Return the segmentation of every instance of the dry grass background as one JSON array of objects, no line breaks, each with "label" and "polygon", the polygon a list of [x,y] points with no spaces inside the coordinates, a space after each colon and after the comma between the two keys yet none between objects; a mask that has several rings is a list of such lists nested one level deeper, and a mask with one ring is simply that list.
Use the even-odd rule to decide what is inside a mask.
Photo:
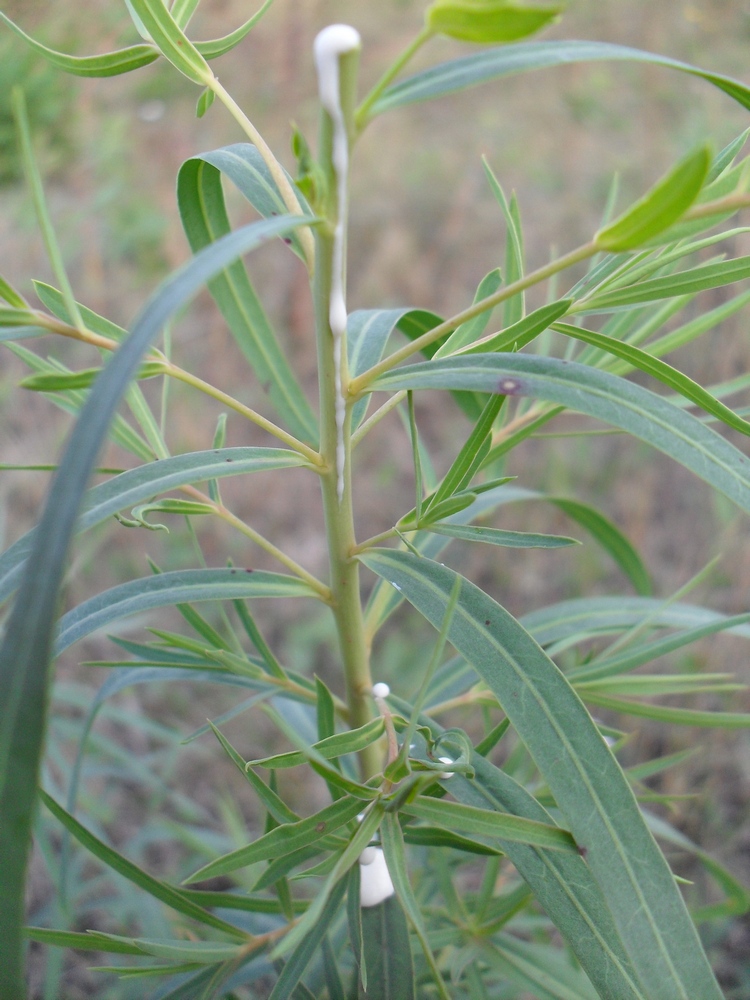
[{"label": "dry grass background", "polygon": [[[624,198],[639,193],[690,145],[709,136],[719,148],[748,125],[746,113],[702,83],[653,67],[594,64],[524,75],[439,102],[402,110],[374,123],[356,153],[350,259],[350,308],[408,304],[450,313],[469,301],[480,278],[500,261],[505,231],[484,180],[479,157],[486,155],[506,189],[517,190],[526,229],[528,262],[533,265],[588,238],[596,226],[613,173],[620,171]],[[66,104],[68,149],[60,151],[49,128],[38,134],[51,204],[79,300],[125,325],[157,280],[188,253],[175,206],[174,176],[185,157],[243,138],[218,106],[199,122],[193,115],[195,89],[159,63],[129,76],[102,81],[53,80]],[[687,473],[636,443],[605,436],[566,443],[547,438],[528,443],[510,465],[524,485],[573,494],[600,504],[644,553],[660,594],[668,595],[719,553],[722,561],[694,598],[732,614],[747,610],[750,561],[747,524]],[[421,21],[422,0],[279,0],[239,49],[215,64],[222,79],[291,169],[289,120],[314,139],[316,108],[310,41],[322,26],[340,19],[355,24],[364,36],[363,79],[369,85],[414,34]],[[703,751],[653,785],[653,790],[678,796],[669,819],[750,883],[750,746],[735,734],[671,730],[636,721],[626,760],[690,747],[699,741]],[[749,13],[741,0],[571,0],[568,15],[545,37],[592,38],[645,48],[748,80]],[[517,614],[564,597],[611,592],[620,582],[614,569],[585,547],[574,553],[529,553],[511,558],[475,551],[450,557]],[[312,569],[323,573],[325,558],[319,507],[304,478],[288,473],[249,493],[241,483],[225,488],[238,510]],[[169,546],[161,535],[111,527],[76,545],[68,601],[146,571],[144,552],[168,569],[194,562],[191,545],[175,526]],[[108,0],[4,0],[3,10],[30,31],[71,52],[102,51],[130,39],[121,5]],[[314,399],[314,351],[305,274],[281,246],[251,260],[252,275]],[[358,490],[363,534],[373,534],[412,501],[409,446],[395,420],[384,423],[363,447]],[[52,461],[70,424],[46,400],[12,389],[23,367],[3,350],[0,390],[2,462]],[[263,406],[208,297],[203,294],[174,331],[175,357],[254,405]],[[0,272],[27,292],[29,276],[52,280],[22,186],[13,183],[0,191]],[[750,362],[747,317],[741,317],[675,360],[706,385],[746,370]],[[120,705],[186,732],[229,704],[228,696],[178,692],[140,688],[120,695]],[[336,678],[323,653],[327,628],[315,619],[299,619],[299,608],[273,605],[260,610],[265,630],[297,664]],[[218,812],[217,793],[234,795],[249,818],[252,806],[208,743],[177,766],[177,779],[212,816]],[[33,523],[46,486],[44,474],[4,472],[0,477],[3,529],[8,543]],[[177,388],[169,442],[175,452],[210,447],[217,409]],[[737,921],[714,931],[714,960],[728,988],[750,989],[750,924]],[[443,401],[426,401],[419,413],[438,468],[449,461],[466,428]],[[103,792],[102,820],[114,821],[122,843],[142,825],[145,801],[124,782]],[[219,37],[249,15],[247,2],[205,0],[191,27],[194,37]],[[256,550],[210,529],[202,535],[207,563],[219,566],[227,558],[276,569]],[[750,683],[746,648],[726,638],[694,649],[693,662],[731,669]],[[407,667],[420,640],[407,630],[405,640],[388,637],[377,653],[383,673]],[[66,974],[65,998],[117,996],[74,962]],[[544,510],[513,513],[503,526],[569,532],[571,526]],[[229,731],[241,751],[257,757],[267,735],[260,723],[234,722]],[[147,754],[151,742],[134,728],[109,721],[104,730],[132,752]],[[231,418],[228,444],[268,443],[259,432]],[[414,66],[461,54],[466,49],[445,41],[433,44]],[[107,657],[113,647],[97,636],[76,650],[76,660]],[[91,672],[66,659],[57,675],[90,684]],[[31,903],[45,900],[49,882],[37,865]],[[59,352],[69,364],[91,364],[83,351],[66,343]],[[702,883],[701,872],[683,860],[680,871]],[[238,198],[230,200],[237,222],[246,217]],[[740,239],[731,250],[749,253]],[[112,449],[107,463],[124,460]]]}]

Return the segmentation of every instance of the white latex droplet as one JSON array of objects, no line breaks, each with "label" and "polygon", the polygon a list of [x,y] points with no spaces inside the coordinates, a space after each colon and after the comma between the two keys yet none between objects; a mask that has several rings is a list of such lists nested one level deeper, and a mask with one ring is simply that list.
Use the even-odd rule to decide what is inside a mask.
[{"label": "white latex droplet", "polygon": [[384,699],[388,697],[390,693],[390,686],[383,682],[380,682],[373,685],[372,691],[374,698]]},{"label": "white latex droplet", "polygon": [[[375,847],[367,847],[360,858],[360,903],[361,907],[369,907],[377,905],[394,894],[394,889],[382,849]],[[374,852],[374,856],[369,854],[367,856],[373,859],[363,863],[361,859],[369,851]]]},{"label": "white latex droplet", "polygon": [[[437,759],[442,763],[449,765],[455,763],[452,759],[448,757],[441,757]],[[445,779],[449,778],[454,776],[455,772],[451,771],[445,771],[442,776]]]}]

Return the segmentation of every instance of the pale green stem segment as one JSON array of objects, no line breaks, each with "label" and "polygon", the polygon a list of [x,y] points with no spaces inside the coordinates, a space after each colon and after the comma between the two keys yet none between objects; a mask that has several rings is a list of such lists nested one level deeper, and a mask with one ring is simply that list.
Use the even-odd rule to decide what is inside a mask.
[{"label": "pale green stem segment", "polygon": [[[305,215],[293,187],[281,165],[268,145],[244,112],[214,75],[206,84],[225,106],[260,153],[273,179],[290,214],[295,215]],[[315,243],[310,228],[302,228],[298,230],[310,276],[314,273],[315,251]]]},{"label": "pale green stem segment", "polygon": [[426,26],[385,72],[362,102],[356,112],[355,121],[358,131],[362,131],[370,120],[369,111],[384,91],[413,57],[416,53],[435,33]]},{"label": "pale green stem segment", "polygon": [[[316,40],[316,61],[319,69],[322,108],[320,120],[319,161],[326,180],[324,223],[316,228],[316,266],[313,286],[319,374],[321,456],[325,464],[321,484],[329,555],[332,608],[339,639],[344,672],[350,726],[357,729],[375,717],[368,651],[365,639],[358,562],[351,557],[356,544],[353,519],[351,468],[351,407],[341,407],[348,380],[344,329],[336,337],[330,320],[341,321],[335,313],[345,307],[343,296],[345,234],[341,230],[343,200],[339,196],[339,183],[343,181],[334,158],[337,152],[338,166],[347,165],[335,143],[337,120],[344,123],[347,148],[353,134],[353,114],[360,46],[354,30],[335,25],[323,31]],[[360,752],[364,779],[382,771],[382,753],[377,743]]]}]

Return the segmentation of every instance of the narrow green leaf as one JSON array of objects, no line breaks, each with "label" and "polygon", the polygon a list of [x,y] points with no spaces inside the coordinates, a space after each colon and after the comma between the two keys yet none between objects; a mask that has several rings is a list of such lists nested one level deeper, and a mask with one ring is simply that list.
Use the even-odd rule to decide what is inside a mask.
[{"label": "narrow green leaf", "polygon": [[564,536],[540,534],[466,525],[455,525],[444,523],[426,525],[424,530],[464,540],[491,544],[505,547],[518,548],[556,548],[579,544],[576,539]]},{"label": "narrow green leaf", "polygon": [[[587,863],[607,899],[627,953],[650,1000],[689,1000],[697,995],[718,1000],[722,997],[668,866],[645,825],[627,780],[587,712],[561,673],[514,618],[478,588],[464,580],[448,638],[494,692],[509,719],[541,771]],[[457,574],[447,568],[408,553],[380,550],[359,557],[377,574],[398,585],[401,592],[435,627],[439,627]]]},{"label": "narrow green leaf", "polygon": [[162,607],[207,600],[225,600],[280,597],[309,597],[318,595],[309,585],[297,578],[269,572],[230,568],[174,571],[130,581],[107,590],[82,603],[62,617],[55,649],[56,655],[88,634],[126,616]]},{"label": "narrow green leaf", "polygon": [[623,307],[629,307],[676,296],[691,294],[710,289],[725,286],[750,277],[750,255],[731,260],[705,264],[688,270],[600,293],[594,293],[590,298],[580,300],[570,312],[604,312]]},{"label": "narrow green leaf", "polygon": [[5,693],[0,703],[0,869],[3,873],[5,897],[0,913],[0,991],[18,998],[24,997],[21,930],[23,922],[24,880],[44,732],[49,681],[48,674],[60,586],[85,487],[121,397],[148,347],[171,314],[191,299],[203,283],[240,255],[304,221],[287,217],[256,222],[233,233],[203,251],[163,282],[136,319],[130,336],[110,360],[93,387],[59,464],[65,474],[55,477],[26,566],[16,603],[8,620],[0,652],[0,685]]},{"label": "narrow green leaf", "polygon": [[530,343],[553,323],[567,312],[573,303],[573,299],[563,299],[541,307],[499,332],[482,339],[464,349],[461,354],[487,353],[494,351],[512,351],[519,350]]},{"label": "narrow green leaf", "polygon": [[23,297],[11,286],[7,280],[0,276],[0,297],[10,305],[15,308],[21,310],[29,310],[29,305]]},{"label": "narrow green leaf", "polygon": [[33,941],[58,947],[97,951],[116,954],[144,955],[144,951],[139,947],[125,939],[115,939],[107,935],[92,931],[88,931],[83,933],[57,930],[37,927],[25,927],[24,936]]},{"label": "narrow green leaf", "polygon": [[[492,312],[491,308],[472,319],[459,325],[438,348],[432,356],[436,359],[455,352],[473,343],[477,338],[481,336],[489,322]],[[473,303],[474,304],[494,294],[502,284],[502,276],[500,269],[496,268],[488,273],[481,281],[474,296]]]},{"label": "narrow green leaf", "polygon": [[293,995],[293,991],[299,982],[307,967],[320,946],[332,923],[341,908],[346,890],[346,881],[342,879],[333,886],[325,905],[321,910],[313,927],[294,949],[285,961],[283,969],[269,996],[269,1000],[286,1000]]},{"label": "narrow green leaf", "polygon": [[655,185],[638,201],[619,217],[599,231],[593,239],[604,250],[616,253],[634,249],[656,236],[678,221],[697,198],[706,178],[712,160],[710,147],[704,146],[689,154]]},{"label": "narrow green leaf", "polygon": [[342,798],[312,816],[296,822],[279,826],[250,844],[227,854],[205,865],[186,880],[187,884],[225,874],[260,861],[284,856],[300,849],[309,847],[355,817],[362,809],[362,800],[351,798]]},{"label": "narrow green leaf", "polygon": [[[333,735],[313,744],[312,748],[326,759],[331,760],[344,755],[358,752],[379,739],[384,730],[383,718],[379,717],[358,728]],[[285,753],[246,762],[248,767],[261,766],[272,769],[284,769],[307,763],[309,758],[305,754],[296,751]]]},{"label": "narrow green leaf", "polygon": [[626,715],[654,719],[672,725],[684,725],[704,728],[743,729],[750,728],[750,713],[735,713],[716,711],[704,711],[649,704],[611,696],[587,690],[580,694],[588,703]]},{"label": "narrow green leaf", "polygon": [[374,388],[390,390],[428,388],[465,389],[533,397],[560,404],[610,423],[649,443],[692,471],[743,509],[750,511],[750,475],[747,458],[736,448],[706,425],[666,400],[635,384],[588,367],[553,358],[517,355],[477,355],[427,362],[399,369],[375,379]]},{"label": "narrow green leaf", "polygon": [[[439,996],[444,1000],[452,1000],[434,957],[423,922],[421,908],[415,896],[410,882],[406,865],[405,846],[397,813],[385,813],[381,828],[381,838],[387,866],[397,898],[414,930],[421,944],[428,967]],[[372,977],[368,969],[368,984]]]},{"label": "narrow green leaf", "polygon": [[135,13],[155,44],[163,55],[182,73],[195,83],[205,86],[213,79],[213,74],[205,59],[185,35],[173,18],[162,0],[129,0],[129,8]]},{"label": "narrow green leaf", "polygon": [[488,81],[521,72],[548,67],[588,61],[634,61],[671,68],[701,78],[722,90],[744,107],[750,110],[750,89],[741,82],[725,76],[705,71],[689,64],[636,49],[608,43],[585,41],[553,41],[549,42],[528,42],[494,48],[432,67],[402,81],[387,89],[370,109],[369,118],[391,109],[457,92]]},{"label": "narrow green leaf", "polygon": [[426,26],[433,32],[464,41],[484,44],[513,42],[536,33],[557,19],[564,8],[559,5],[526,5],[507,0],[435,0],[425,13]]},{"label": "narrow green leaf", "polygon": [[208,60],[216,58],[230,51],[239,44],[267,11],[274,0],[265,0],[259,10],[240,26],[229,34],[218,39],[194,43],[197,50]]},{"label": "narrow green leaf", "polygon": [[[245,357],[280,415],[294,434],[309,442],[317,441],[317,423],[311,408],[280,347],[276,334],[248,277],[244,262],[237,260],[221,274],[209,282],[209,289]],[[231,231],[221,184],[221,171],[230,177],[261,213],[270,217],[286,211],[283,202],[256,150],[240,145],[214,151],[186,161],[181,168],[178,177],[178,203],[184,229],[194,253]],[[301,256],[301,247],[293,235],[286,237]]]},{"label": "narrow green leaf", "polygon": [[238,945],[216,942],[189,940],[180,941],[168,939],[162,940],[142,938],[131,938],[107,933],[106,937],[114,941],[120,941],[125,944],[129,943],[141,949],[143,953],[159,958],[199,965],[206,965],[226,961],[238,956]]},{"label": "narrow green leaf", "polygon": [[627,361],[629,365],[654,377],[664,384],[717,418],[728,426],[745,434],[750,434],[750,423],[719,401],[700,385],[681,372],[645,351],[611,337],[564,323],[555,323],[552,328],[569,337],[594,346],[614,356]]},{"label": "narrow green leaf", "polygon": [[568,831],[549,825],[507,814],[481,809],[444,800],[421,797],[403,806],[401,811],[407,815],[457,831],[527,844],[551,850],[558,850],[577,854],[576,842]]},{"label": "narrow green leaf", "polygon": [[498,856],[504,852],[473,839],[451,832],[444,828],[424,825],[417,826],[409,824],[403,830],[405,842],[409,844],[447,848],[470,854],[484,856]]},{"label": "narrow green leaf", "polygon": [[170,7],[170,12],[172,17],[180,29],[185,30],[196,10],[201,0],[174,0]]},{"label": "narrow green leaf", "polygon": [[180,891],[149,875],[136,865],[97,838],[77,821],[61,806],[41,789],[39,793],[44,804],[68,831],[93,855],[109,867],[157,899],[186,916],[217,929],[242,942],[247,942],[247,936],[244,931],[220,919],[181,895]]},{"label": "narrow green leaf", "polygon": [[4,14],[0,11],[0,20],[8,26],[14,33],[25,41],[33,50],[59,69],[70,74],[83,77],[107,77],[129,72],[151,63],[159,58],[159,51],[151,44],[138,44],[105,54],[87,57],[76,57],[50,49],[27,34]]},{"label": "narrow green leaf", "polygon": [[415,976],[408,927],[402,906],[396,896],[392,895],[377,906],[359,908],[362,930],[363,958],[367,972],[366,986],[360,978],[358,1000],[415,1000]]}]

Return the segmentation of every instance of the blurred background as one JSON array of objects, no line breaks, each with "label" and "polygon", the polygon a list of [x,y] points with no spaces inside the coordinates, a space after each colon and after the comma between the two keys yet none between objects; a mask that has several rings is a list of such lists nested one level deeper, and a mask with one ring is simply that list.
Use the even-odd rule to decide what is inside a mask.
[{"label": "blurred background", "polygon": [[[449,314],[468,304],[481,277],[502,262],[505,226],[484,177],[480,158],[485,155],[506,190],[518,193],[530,268],[587,240],[597,227],[614,174],[620,174],[621,205],[638,195],[690,147],[709,138],[718,150],[750,124],[747,113],[706,83],[654,66],[595,63],[525,74],[374,120],[357,150],[353,174],[349,309],[407,305]],[[30,277],[54,282],[22,178],[10,107],[10,86],[23,83],[53,216],[79,302],[125,326],[160,279],[188,255],[173,194],[178,166],[193,154],[244,139],[220,105],[196,120],[197,89],[164,62],[109,80],[76,80],[49,67],[0,25],[0,273],[33,299]],[[236,838],[253,815],[251,799],[208,739],[180,749],[175,742],[232,704],[232,695],[170,687],[130,689],[117,696],[98,721],[83,805],[129,854],[155,870],[171,870],[174,851],[190,852],[183,831],[216,825]],[[509,470],[524,485],[597,503],[628,535],[645,557],[659,595],[670,595],[718,555],[718,564],[690,599],[728,613],[747,612],[750,560],[747,520],[689,474],[636,442],[607,437],[531,440],[513,456]],[[363,35],[362,92],[420,30],[424,0],[280,0],[236,50],[212,65],[291,172],[290,122],[315,141],[317,108],[311,44],[317,30],[334,21],[352,22]],[[625,763],[700,746],[702,751],[652,782],[654,792],[675,797],[665,816],[750,884],[750,745],[733,733],[662,728],[644,720],[626,720],[634,735],[623,754]],[[542,37],[593,39],[644,48],[749,81],[750,10],[739,0],[571,0],[566,16]],[[567,597],[618,592],[624,585],[615,568],[589,544],[570,552],[525,552],[519,557],[450,549],[450,562],[484,586],[516,615]],[[170,536],[111,525],[77,542],[66,600],[74,604],[97,590],[148,571],[145,554],[167,570],[197,563],[193,540],[174,518]],[[235,509],[315,572],[326,572],[320,510],[304,474],[290,473],[255,484],[229,483],[223,489]],[[123,5],[112,0],[4,0],[3,12],[52,48],[78,54],[106,51],[137,40]],[[370,436],[361,450],[357,489],[362,538],[388,527],[414,501],[409,443],[395,417]],[[250,258],[251,275],[313,400],[315,357],[306,274],[281,244]],[[13,387],[27,367],[3,348],[0,384],[2,463],[54,463],[71,422],[49,400]],[[207,295],[201,295],[173,330],[174,359],[259,409],[266,405]],[[64,786],[76,727],[103,672],[77,663],[113,655],[106,637],[92,637],[58,667],[58,710],[52,733],[61,749],[54,773]],[[289,665],[338,681],[326,647],[332,637],[328,621],[277,603],[258,609],[262,626]],[[750,359],[747,314],[743,314],[670,360],[706,386],[748,370]],[[38,951],[34,995],[57,998],[143,996],[86,969],[87,960]],[[750,924],[746,917],[709,926],[707,942],[728,997],[750,996]],[[34,524],[48,481],[46,472],[0,472],[0,530],[7,545]],[[174,453],[211,447],[219,408],[179,386],[172,389],[168,441]],[[463,416],[442,398],[419,406],[420,427],[438,470],[445,469],[468,430]],[[423,633],[404,616],[377,648],[378,677],[406,676],[419,659]],[[750,683],[746,645],[726,637],[690,649],[679,662],[690,669],[729,669]],[[204,0],[188,31],[196,39],[221,37],[247,18],[257,5],[238,0]],[[82,867],[75,882],[89,926],[101,920],[102,884],[112,896],[106,913],[126,919],[139,908],[119,883],[114,889]],[[248,565],[277,569],[262,552],[208,527],[200,536],[207,565],[222,565],[228,556]],[[35,864],[29,900],[36,922],[62,926],[50,889],[50,867],[40,855]],[[504,513],[501,526],[575,534],[568,521],[542,508]],[[256,717],[244,716],[227,729],[242,754],[260,756],[268,733]],[[83,368],[94,363],[86,348],[43,339],[25,345]],[[409,71],[466,53],[467,47],[439,39],[422,51]],[[227,444],[269,444],[260,432],[230,416]],[[711,900],[712,889],[688,857],[674,860],[679,873],[696,881],[695,898]],[[236,223],[252,218],[234,191],[226,192]],[[743,692],[728,706],[710,698],[701,707],[750,708]],[[748,238],[737,237],[727,251],[750,254]],[[701,300],[711,308],[730,294],[721,288]],[[123,624],[123,634],[143,636],[143,621]],[[106,464],[125,465],[133,460],[112,449]],[[135,755],[145,764],[138,782],[128,770]],[[155,808],[165,819],[143,828],[143,817]],[[298,788],[301,806],[314,791]]]}]

